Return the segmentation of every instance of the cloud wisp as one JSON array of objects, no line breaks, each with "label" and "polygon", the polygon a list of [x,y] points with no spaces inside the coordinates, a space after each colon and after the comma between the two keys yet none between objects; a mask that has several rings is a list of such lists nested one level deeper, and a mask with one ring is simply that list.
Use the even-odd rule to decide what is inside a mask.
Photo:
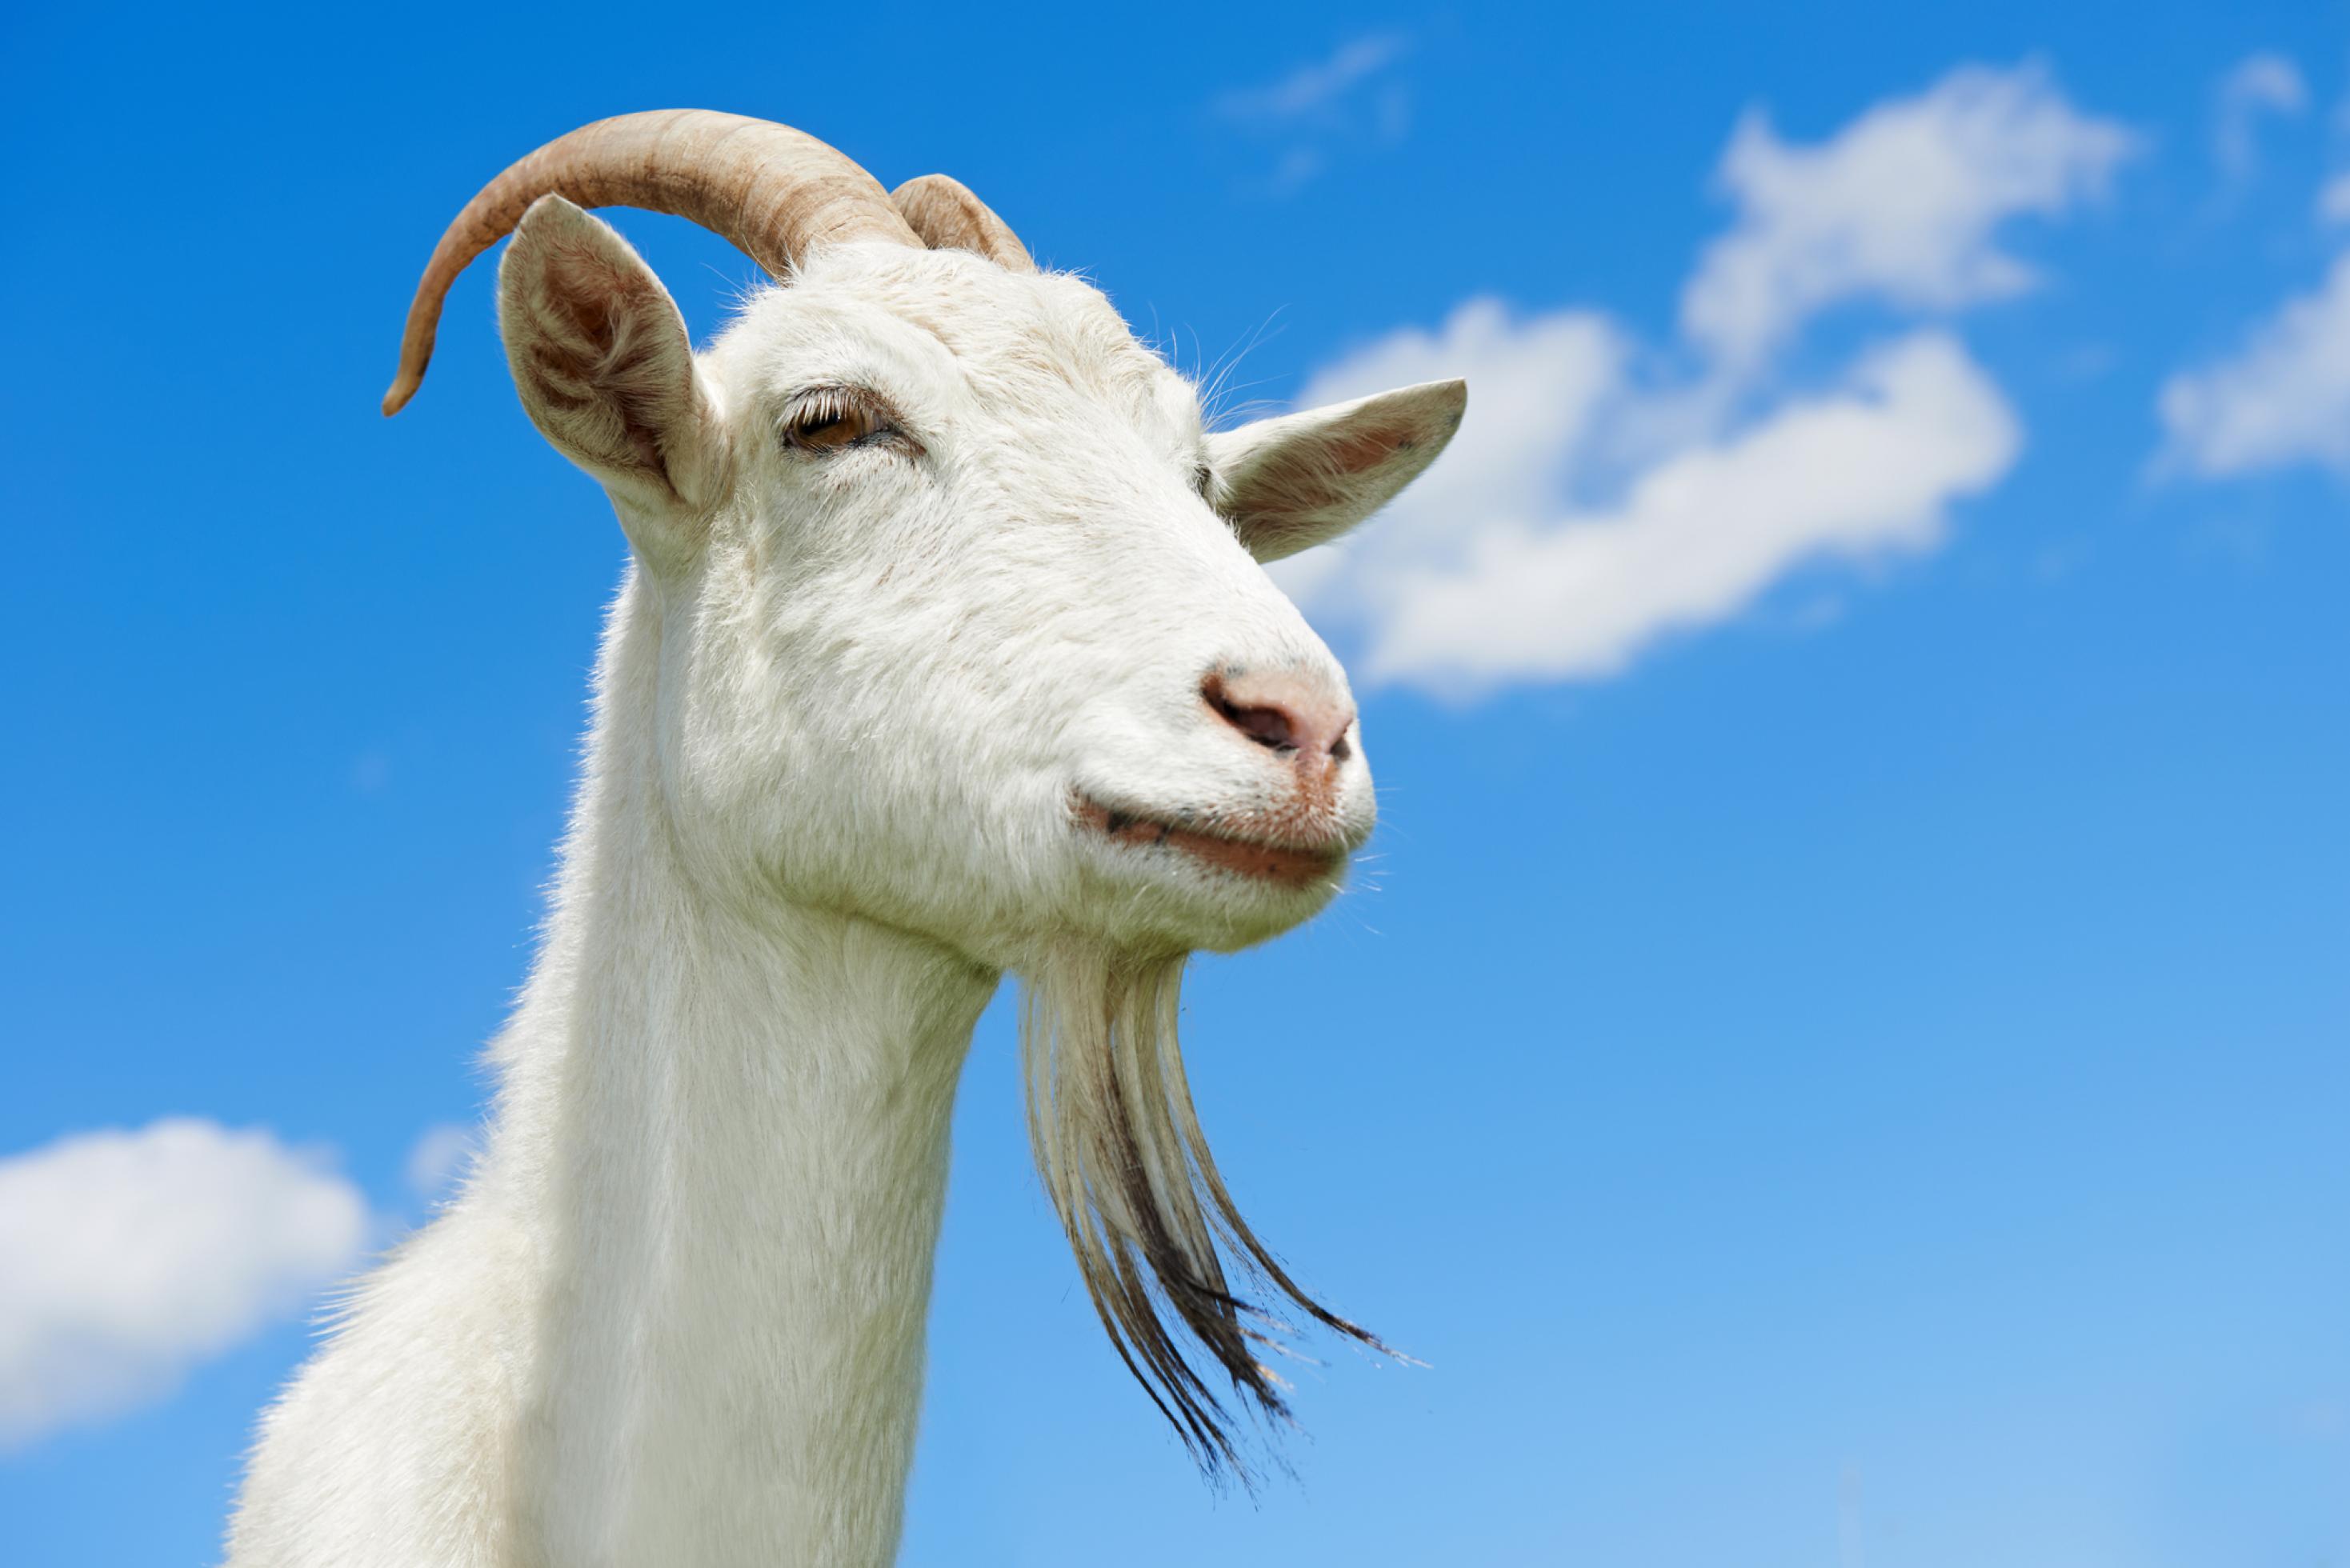
[{"label": "cloud wisp", "polygon": [[1965,67],[1919,95],[1875,106],[1815,147],[1787,144],[1756,114],[1734,131],[1721,172],[1737,217],[1699,259],[1683,294],[1680,342],[1662,355],[1643,352],[1632,332],[1596,309],[1514,316],[1495,300],[1462,305],[1440,329],[1391,333],[1316,374],[1302,401],[1325,402],[1400,383],[1461,374],[1472,383],[1471,415],[1450,452],[1363,535],[1278,565],[1274,575],[1311,612],[1361,637],[1366,678],[1462,701],[1510,683],[1606,679],[1668,636],[1732,618],[1799,569],[1922,553],[1940,542],[1951,505],[1996,486],[2022,451],[2022,427],[1996,384],[1946,327],[1913,324],[1864,348],[1825,381],[1787,390],[1786,361],[1810,323],[1833,307],[1864,300],[1908,315],[1942,314],[2029,289],[2035,275],[2001,244],[2012,220],[2059,217],[2100,195],[2137,140],[2125,128],[2074,109],[2043,69],[2030,64],[2005,71]]},{"label": "cloud wisp", "polygon": [[2315,203],[2316,217],[2322,224],[2331,227],[2350,224],[2350,172],[2333,175],[2321,186]]},{"label": "cloud wisp", "polygon": [[2265,117],[2292,118],[2305,113],[2311,100],[2308,87],[2297,65],[2286,56],[2264,51],[2247,57],[2222,76],[2215,95],[2212,137],[2213,157],[2230,182],[2241,185],[2258,171],[2258,122]]},{"label": "cloud wisp", "polygon": [[429,1126],[411,1147],[403,1171],[411,1194],[428,1206],[437,1204],[450,1196],[473,1162],[476,1150],[475,1134],[472,1127],[444,1123]]},{"label": "cloud wisp", "polygon": [[175,1117],[136,1130],[77,1134],[0,1161],[0,1449],[24,1444],[57,1428],[118,1414],[169,1392],[190,1369],[299,1308],[356,1261],[371,1224],[365,1201],[349,1182],[261,1130],[234,1131],[205,1120]]},{"label": "cloud wisp", "polygon": [[1344,42],[1327,58],[1300,67],[1273,83],[1227,92],[1216,103],[1220,113],[1236,121],[1290,122],[1330,116],[1355,88],[1398,60],[1406,49],[1402,36],[1385,32]]},{"label": "cloud wisp", "polygon": [[2237,350],[2211,364],[2172,375],[2161,389],[2158,409],[2166,440],[2158,470],[2217,479],[2302,464],[2317,464],[2350,479],[2350,253],[2337,257],[2325,279],[2312,292],[2289,300],[2251,329]]},{"label": "cloud wisp", "polygon": [[1281,151],[1263,187],[1266,194],[1288,196],[1324,171],[1342,147],[1368,143],[1393,145],[1409,130],[1411,99],[1394,69],[1409,51],[1409,39],[1400,33],[1382,32],[1342,42],[1327,57],[1307,63],[1270,82],[1224,92],[1211,105],[1215,118],[1247,134],[1277,143]]},{"label": "cloud wisp", "polygon": [[[2164,380],[2155,408],[2164,435],[2151,467],[2157,476],[2222,480],[2303,466],[2320,467],[2350,481],[2350,250],[2340,250],[2315,287],[2284,299],[2248,327],[2234,348],[2197,366],[2179,369]],[[2240,63],[2221,80],[2217,149],[2223,166],[2241,178],[2253,170],[2252,122],[2260,113],[2299,114],[2307,109],[2311,96],[2297,67],[2283,56],[2260,53]],[[2319,184],[2312,214],[2320,229],[2338,231],[2350,223],[2350,172],[2335,171]],[[2340,123],[2350,127],[2350,109],[2344,110]]]}]

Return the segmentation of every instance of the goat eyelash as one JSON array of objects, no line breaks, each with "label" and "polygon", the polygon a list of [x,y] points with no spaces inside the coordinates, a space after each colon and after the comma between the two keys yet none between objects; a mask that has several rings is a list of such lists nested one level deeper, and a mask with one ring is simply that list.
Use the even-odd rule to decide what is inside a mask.
[{"label": "goat eyelash", "polygon": [[820,458],[855,448],[892,444],[917,454],[922,449],[899,426],[895,412],[886,401],[864,389],[847,386],[829,386],[809,389],[795,396],[786,408],[780,432],[782,443],[790,450]]}]

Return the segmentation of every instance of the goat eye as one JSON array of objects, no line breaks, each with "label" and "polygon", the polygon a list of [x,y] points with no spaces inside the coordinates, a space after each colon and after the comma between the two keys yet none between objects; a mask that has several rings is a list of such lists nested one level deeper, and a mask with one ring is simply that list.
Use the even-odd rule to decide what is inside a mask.
[{"label": "goat eye", "polygon": [[792,448],[813,452],[829,452],[897,433],[879,410],[865,400],[828,392],[806,400],[795,409],[785,424],[784,440]]}]

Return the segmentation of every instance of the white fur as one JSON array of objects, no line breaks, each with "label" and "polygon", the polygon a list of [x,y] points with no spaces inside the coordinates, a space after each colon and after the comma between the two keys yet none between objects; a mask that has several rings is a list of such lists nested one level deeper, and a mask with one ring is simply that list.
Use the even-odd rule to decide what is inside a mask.
[{"label": "white fur", "polygon": [[[1257,503],[1222,473],[1194,488],[1211,451],[1194,389],[1139,345],[1097,291],[1067,275],[1013,274],[972,255],[858,244],[819,253],[696,358],[652,275],[605,225],[551,198],[526,217],[501,269],[503,323],[526,406],[552,440],[606,484],[636,551],[599,658],[596,716],[544,942],[517,1011],[492,1049],[501,1084],[484,1149],[455,1201],[358,1286],[339,1328],[265,1417],[230,1535],[234,1568],[878,1566],[893,1559],[914,1432],[952,1096],[972,1023],[998,981],[1069,937],[1150,951],[1238,947],[1310,916],[1330,889],[1274,887],[1082,830],[1075,793],[1206,825],[1297,819],[1358,844],[1374,812],[1358,746],[1324,804],[1305,812],[1284,770],[1201,704],[1203,671],[1285,668],[1344,693],[1344,673],[1243,545]],[[1284,421],[1304,480],[1351,484],[1352,521],[1370,512],[1440,449],[1461,407],[1452,383],[1397,395],[1384,414],[1419,433],[1400,460],[1360,461],[1359,426]],[[911,441],[809,456],[777,439],[796,392],[824,383],[872,389],[895,407]]]}]

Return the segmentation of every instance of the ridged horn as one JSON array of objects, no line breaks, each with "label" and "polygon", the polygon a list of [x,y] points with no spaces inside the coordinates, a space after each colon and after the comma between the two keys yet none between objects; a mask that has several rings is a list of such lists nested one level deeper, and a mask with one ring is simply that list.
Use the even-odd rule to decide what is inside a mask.
[{"label": "ridged horn", "polygon": [[1007,224],[962,183],[944,174],[933,173],[909,181],[892,192],[891,200],[912,231],[931,249],[964,249],[988,256],[1008,270],[1033,273],[1037,269],[1032,256]]},{"label": "ridged horn", "polygon": [[629,206],[686,218],[730,241],[771,275],[781,277],[797,257],[824,244],[881,239],[919,249],[923,244],[875,180],[853,161],[819,140],[775,122],[714,111],[685,109],[633,113],[597,121],[549,142],[505,169],[467,204],[442,234],[418,286],[407,318],[398,373],[382,403],[385,415],[395,414],[418,389],[433,348],[438,321],[447,292],[467,265],[514,229],[534,200],[555,192],[584,207]]}]

